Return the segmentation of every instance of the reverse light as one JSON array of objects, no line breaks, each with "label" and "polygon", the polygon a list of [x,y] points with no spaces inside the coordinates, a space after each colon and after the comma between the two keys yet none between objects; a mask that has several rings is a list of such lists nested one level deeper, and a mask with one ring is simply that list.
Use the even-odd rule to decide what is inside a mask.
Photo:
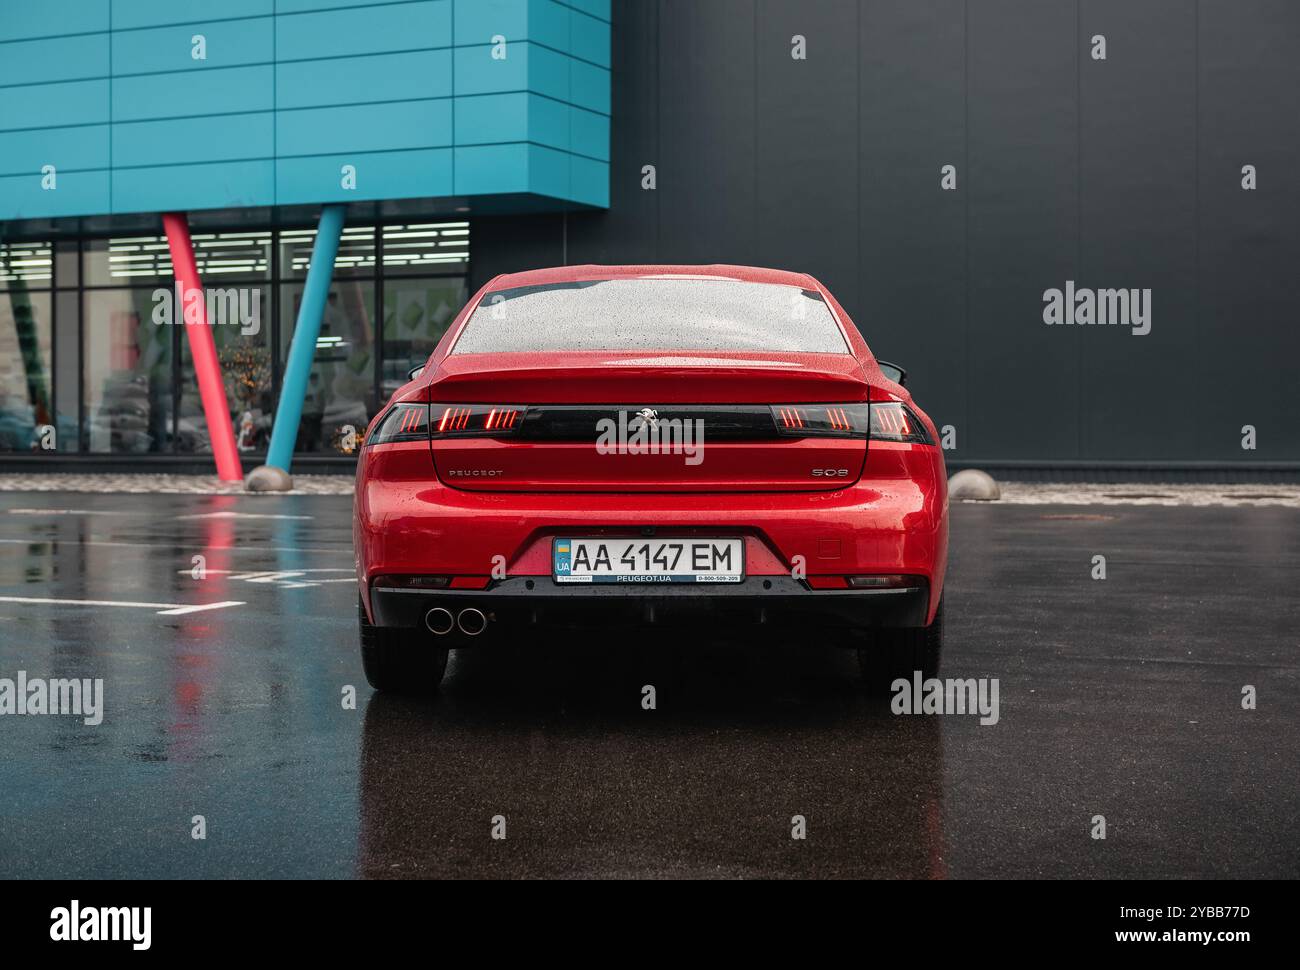
[{"label": "reverse light", "polygon": [[483,404],[450,404],[434,403],[431,409],[431,437],[438,438],[472,436],[498,437],[512,434],[521,427],[527,408],[522,406]]},{"label": "reverse light", "polygon": [[408,575],[383,575],[375,577],[372,585],[376,587],[411,589],[440,589],[449,588],[453,578],[446,576]]},{"label": "reverse light", "polygon": [[925,427],[912,411],[900,402],[872,403],[870,410],[870,437],[875,440],[881,440],[930,444],[931,440]]},{"label": "reverse light", "polygon": [[852,576],[847,577],[847,585],[852,588],[879,589],[894,589],[916,587],[924,584],[924,579],[914,576],[899,574],[882,574],[878,575]]},{"label": "reverse light", "polygon": [[394,405],[375,427],[365,441],[366,446],[401,441],[428,440],[429,405],[421,403],[399,403]]},{"label": "reverse light", "polygon": [[827,437],[867,437],[869,425],[869,404],[862,402],[841,404],[820,404],[774,405],[770,408],[777,431],[783,435],[802,437],[816,436]]}]

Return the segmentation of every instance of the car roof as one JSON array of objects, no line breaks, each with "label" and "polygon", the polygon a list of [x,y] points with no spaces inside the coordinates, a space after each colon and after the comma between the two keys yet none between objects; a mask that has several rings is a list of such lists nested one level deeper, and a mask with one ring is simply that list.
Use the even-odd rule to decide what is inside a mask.
[{"label": "car roof", "polygon": [[491,291],[528,286],[602,279],[664,276],[701,277],[749,282],[780,284],[814,289],[818,287],[816,280],[808,274],[758,267],[724,264],[685,265],[681,264],[609,265],[585,264],[541,269],[497,276],[488,286]]}]

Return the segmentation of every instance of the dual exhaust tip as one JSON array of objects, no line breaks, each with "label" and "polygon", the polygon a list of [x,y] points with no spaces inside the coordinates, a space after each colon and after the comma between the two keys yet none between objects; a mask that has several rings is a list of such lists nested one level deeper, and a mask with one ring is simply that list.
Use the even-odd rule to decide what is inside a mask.
[{"label": "dual exhaust tip", "polygon": [[434,634],[439,636],[446,635],[457,627],[464,635],[472,637],[481,634],[487,626],[487,618],[481,610],[472,607],[463,609],[455,617],[447,608],[435,607],[426,614],[425,621],[427,628]]}]

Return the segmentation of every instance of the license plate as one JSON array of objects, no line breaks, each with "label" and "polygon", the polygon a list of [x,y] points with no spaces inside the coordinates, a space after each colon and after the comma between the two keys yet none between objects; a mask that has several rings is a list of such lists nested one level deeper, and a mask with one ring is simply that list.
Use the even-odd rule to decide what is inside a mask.
[{"label": "license plate", "polygon": [[560,583],[737,583],[744,577],[743,544],[742,539],[666,538],[556,538],[553,543],[553,578]]}]

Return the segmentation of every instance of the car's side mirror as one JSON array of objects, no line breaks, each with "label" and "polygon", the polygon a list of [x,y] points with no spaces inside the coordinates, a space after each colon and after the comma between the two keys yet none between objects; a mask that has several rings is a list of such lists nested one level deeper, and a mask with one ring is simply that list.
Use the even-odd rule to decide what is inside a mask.
[{"label": "car's side mirror", "polygon": [[885,375],[888,378],[901,386],[905,386],[907,378],[907,372],[901,366],[881,360],[877,361],[879,367]]},{"label": "car's side mirror", "polygon": [[422,364],[410,369],[407,373],[407,380],[410,381],[416,379],[424,370],[426,365]]}]

